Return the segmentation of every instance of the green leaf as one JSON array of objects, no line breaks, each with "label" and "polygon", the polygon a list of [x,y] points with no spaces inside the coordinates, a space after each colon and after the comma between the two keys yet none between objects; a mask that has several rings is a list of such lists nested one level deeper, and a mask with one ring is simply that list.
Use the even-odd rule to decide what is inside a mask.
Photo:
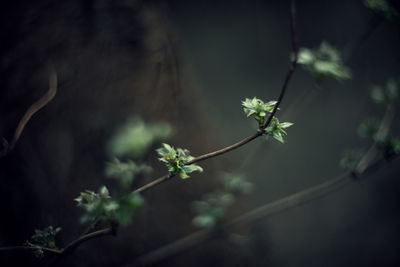
[{"label": "green leaf", "polygon": [[273,137],[277,140],[282,143],[284,143],[284,142],[281,132],[277,131],[274,131],[273,133]]},{"label": "green leaf", "polygon": [[189,174],[188,176],[186,172],[182,170],[182,171],[179,172],[179,174],[180,178],[185,179],[190,177]]},{"label": "green leaf", "polygon": [[287,122],[282,122],[284,123],[280,123],[280,127],[283,128],[287,128],[293,125],[295,123]]},{"label": "green leaf", "polygon": [[290,122],[286,122],[280,123],[278,119],[279,118],[274,117],[273,118],[268,126],[268,127],[265,128],[264,132],[268,135],[272,136],[275,139],[282,143],[284,143],[283,135],[287,135],[286,131],[284,130],[283,129],[283,128],[287,128],[293,125],[294,124]]},{"label": "green leaf", "polygon": [[187,165],[183,166],[183,171],[186,173],[191,173],[195,171],[203,172],[203,171],[202,167],[199,166],[195,164],[190,164],[192,165]]}]

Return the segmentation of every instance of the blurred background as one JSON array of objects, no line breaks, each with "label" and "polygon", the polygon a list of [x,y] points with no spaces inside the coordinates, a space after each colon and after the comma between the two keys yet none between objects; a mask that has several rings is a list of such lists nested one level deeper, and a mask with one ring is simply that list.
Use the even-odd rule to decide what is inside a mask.
[{"label": "blurred background", "polygon": [[[112,194],[118,191],[117,183],[105,175],[106,162],[111,162],[115,152],[112,141],[127,125],[164,125],[152,132],[132,131],[132,140],[141,140],[150,134],[152,138],[138,154],[132,153],[130,158],[153,167],[152,173],[137,177],[131,186],[136,188],[167,172],[154,151],[163,142],[188,149],[196,156],[230,145],[253,133],[258,124],[242,112],[241,101],[255,96],[266,101],[277,99],[290,62],[291,52],[289,17],[289,1],[163,1],[107,0],[35,1],[16,0],[3,2],[0,12],[0,54],[0,136],[10,140],[24,112],[47,91],[49,66],[57,71],[58,89],[55,98],[29,121],[13,151],[0,159],[2,218],[0,222],[0,246],[22,245],[37,230],[50,225],[63,228],[56,238],[56,244],[62,248],[86,229],[79,219],[84,212],[73,200],[85,189],[96,191],[105,183]],[[388,19],[366,8],[362,0],[318,1],[309,0],[297,2],[297,38],[300,47],[318,48],[322,41],[327,41],[342,53],[344,63],[351,69],[352,79],[341,81],[329,79],[316,83],[311,75],[299,66],[291,80],[277,116],[282,121],[294,122],[283,144],[271,139],[260,138],[233,152],[199,163],[206,170],[185,180],[175,178],[142,194],[145,204],[134,216],[132,223],[120,228],[116,237],[109,236],[84,243],[73,253],[56,262],[56,266],[134,266],[138,258],[198,230],[191,222],[196,215],[192,203],[208,193],[222,191],[221,172],[244,174],[253,185],[252,193],[237,198],[221,221],[228,222],[249,210],[329,180],[342,173],[339,163],[344,150],[358,149],[363,153],[371,143],[357,135],[358,125],[369,117],[382,117],[385,109],[372,103],[369,93],[373,85],[385,85],[388,79],[399,77],[400,47],[399,15]],[[155,266],[399,266],[400,202],[399,162],[395,160],[376,171],[327,196],[298,207],[241,226],[226,235],[221,235],[154,262]],[[28,251],[0,252],[1,266],[44,266],[55,263],[51,255],[38,260]],[[399,133],[399,116],[395,115],[392,132]]]}]

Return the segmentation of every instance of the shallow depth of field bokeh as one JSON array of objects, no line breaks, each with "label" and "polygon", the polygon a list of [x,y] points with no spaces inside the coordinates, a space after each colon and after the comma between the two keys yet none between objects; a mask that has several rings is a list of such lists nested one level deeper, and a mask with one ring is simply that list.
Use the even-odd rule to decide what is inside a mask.
[{"label": "shallow depth of field bokeh", "polygon": [[[54,99],[29,121],[12,153],[0,159],[0,197],[3,209],[0,224],[0,246],[22,245],[38,229],[51,225],[62,228],[55,241],[60,248],[78,236],[86,227],[80,223],[84,210],[76,206],[75,198],[85,190],[97,191],[105,184],[113,195],[120,187],[107,169],[114,156],[126,157],[153,167],[126,184],[133,189],[167,173],[155,150],[164,142],[190,150],[191,155],[196,156],[227,146],[253,133],[258,123],[244,114],[241,101],[255,96],[266,101],[277,99],[290,64],[291,54],[289,1],[113,1],[109,0],[35,1],[6,1],[0,12],[0,136],[9,140],[27,108],[48,90],[48,66],[57,70],[58,91]],[[175,178],[142,194],[144,205],[136,211],[130,224],[120,227],[117,235],[89,241],[58,262],[57,266],[132,266],[137,258],[200,229],[192,221],[196,214],[193,203],[208,194],[222,190],[221,176],[230,173],[243,174],[253,185],[250,193],[237,198],[227,211],[222,221],[227,222],[252,209],[331,179],[343,171],[339,163],[344,151],[352,149],[364,152],[371,143],[358,135],[359,125],[368,118],[384,116],[384,108],[373,103],[370,93],[373,86],[384,86],[390,78],[400,78],[400,15],[388,19],[368,9],[361,0],[319,1],[297,1],[297,39],[299,47],[317,49],[324,40],[339,50],[346,66],[351,70],[351,79],[316,81],[306,69],[298,65],[277,115],[281,121],[293,122],[283,144],[273,139],[260,138],[230,153],[199,163],[205,171],[191,173],[188,179]],[[324,197],[234,229],[234,233],[221,235],[157,262],[155,266],[393,266],[400,265],[399,245],[400,201],[399,163],[397,159],[347,186]],[[50,262],[49,258],[37,259],[29,251],[0,252],[0,266],[41,266]],[[399,137],[399,115],[395,114],[390,131]],[[127,144],[136,147],[137,151],[124,151]],[[133,139],[117,137],[125,132]],[[394,9],[399,10],[398,2],[394,1]]]}]

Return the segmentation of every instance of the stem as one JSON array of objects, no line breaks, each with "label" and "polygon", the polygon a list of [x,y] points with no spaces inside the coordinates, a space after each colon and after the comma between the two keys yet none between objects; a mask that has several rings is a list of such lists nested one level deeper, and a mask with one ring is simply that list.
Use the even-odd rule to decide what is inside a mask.
[{"label": "stem", "polygon": [[247,137],[240,141],[232,145],[216,151],[212,152],[196,157],[192,160],[186,163],[186,165],[188,165],[201,161],[218,156],[238,148],[248,143],[262,135],[262,133],[261,131],[257,131],[256,133],[252,135]]},{"label": "stem", "polygon": [[61,249],[55,249],[38,246],[21,246],[5,247],[1,247],[0,249],[0,253],[1,251],[22,250],[41,250],[55,254],[61,255],[63,254],[67,254],[71,252],[84,242],[98,237],[115,234],[115,228],[114,230],[112,226],[108,228],[103,229],[84,235],[80,236],[79,238],[69,243],[65,248]]},{"label": "stem", "polygon": [[15,145],[23,131],[26,125],[29,121],[33,115],[46,105],[53,99],[56,94],[57,90],[57,76],[56,71],[52,70],[49,75],[49,88],[47,92],[38,100],[29,107],[21,119],[16,129],[13,137],[9,145],[3,137],[3,144],[4,148],[0,152],[0,157],[5,156],[13,149]]},{"label": "stem", "polygon": [[89,240],[103,236],[111,235],[115,235],[115,230],[113,227],[109,227],[109,228],[102,229],[85,235],[81,236],[77,239],[69,243],[62,251],[63,254],[70,252],[71,252],[75,249],[81,244]]},{"label": "stem", "polygon": [[168,180],[173,177],[175,176],[170,173],[165,175],[164,175],[153,181],[145,185],[140,187],[133,191],[133,193],[140,193],[145,191]]},{"label": "stem", "polygon": [[273,110],[270,114],[266,122],[260,129],[263,130],[269,125],[278,109],[282,101],[286,91],[288,85],[297,65],[298,55],[298,48],[296,36],[296,22],[295,24],[296,15],[295,0],[291,0],[291,14],[290,18],[291,24],[290,22],[291,28],[291,38],[293,55],[293,59],[291,63],[290,69],[286,75],[279,97],[275,106]]},{"label": "stem", "polygon": [[[257,131],[256,133],[232,145],[219,150],[202,155],[197,157],[190,161],[185,164],[188,165],[201,161],[218,156],[238,148],[248,143],[262,135],[261,131]],[[134,190],[133,193],[140,193],[150,189],[151,188],[160,184],[176,176],[170,173],[164,175],[149,183]]]},{"label": "stem", "polygon": [[11,247],[2,247],[0,248],[0,252],[3,251],[21,250],[28,250],[32,251],[37,250],[41,250],[55,254],[62,254],[63,252],[62,250],[58,249],[54,249],[38,246],[13,246]]},{"label": "stem", "polygon": [[[219,225],[219,228],[225,229],[225,231],[236,225],[250,223],[258,219],[278,214],[279,213],[305,204],[313,200],[321,198],[355,181],[352,172],[344,172],[336,177],[318,185],[296,193],[254,209],[225,224]],[[211,228],[200,230],[160,248],[146,254],[137,259],[137,263],[144,265],[148,265],[153,264],[197,245],[213,237],[217,233],[216,229]],[[369,165],[364,171],[363,175],[378,169],[383,164],[387,162],[385,158],[383,158]],[[398,154],[390,159],[393,160],[400,157]]]}]

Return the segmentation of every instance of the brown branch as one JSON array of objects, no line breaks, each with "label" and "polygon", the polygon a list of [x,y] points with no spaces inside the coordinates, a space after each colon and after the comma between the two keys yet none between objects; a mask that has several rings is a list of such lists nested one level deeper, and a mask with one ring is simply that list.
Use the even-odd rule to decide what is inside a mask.
[{"label": "brown branch", "polygon": [[266,122],[260,129],[263,130],[269,125],[278,109],[282,101],[286,91],[286,89],[291,78],[294,72],[297,65],[298,55],[298,48],[296,36],[296,13],[295,0],[292,0],[291,3],[290,13],[291,13],[290,19],[291,33],[291,37],[292,47],[293,57],[290,68],[287,74],[286,75],[279,97],[275,106],[273,110],[270,114]]},{"label": "brown branch", "polygon": [[173,177],[175,176],[170,173],[165,175],[164,175],[153,181],[141,187],[134,190],[133,193],[140,193],[145,191],[168,180]]},{"label": "brown branch", "polygon": [[57,76],[56,71],[52,70],[49,75],[49,90],[38,100],[29,107],[21,119],[16,129],[13,137],[9,145],[3,137],[3,143],[4,149],[0,153],[0,157],[5,156],[13,149],[15,145],[22,133],[26,125],[33,115],[46,105],[53,99],[56,94],[57,90]]},{"label": "brown branch", "polygon": [[[253,222],[255,220],[275,215],[282,212],[305,204],[313,200],[321,198],[355,181],[354,177],[352,172],[344,172],[334,178],[315,186],[275,201],[254,209],[225,224],[219,225],[219,228],[225,229],[225,231],[234,226]],[[214,235],[218,233],[217,229],[209,228],[211,229],[206,229],[200,230],[165,246],[155,250],[138,258],[135,263],[141,266],[145,266],[153,264],[171,256],[191,248],[207,240],[211,239]],[[387,162],[386,158],[382,158],[374,163],[369,165],[365,170],[363,174],[364,175],[377,169],[383,164]],[[400,155],[396,155],[389,160],[398,159]]]},{"label": "brown branch", "polygon": [[16,251],[20,250],[25,251],[30,251],[41,250],[55,254],[62,254],[62,250],[58,249],[54,249],[38,246],[14,246],[10,247],[2,247],[0,248],[0,252],[5,251]]},{"label": "brown branch", "polygon": [[116,230],[114,227],[110,227],[108,228],[107,228],[95,231],[79,237],[79,238],[69,243],[62,251],[63,254],[72,252],[75,249],[80,245],[85,242],[92,239],[104,236],[110,235],[114,235],[116,234]]},{"label": "brown branch", "polygon": [[232,145],[216,151],[212,152],[196,157],[192,160],[186,163],[187,165],[190,164],[192,164],[201,161],[218,156],[228,152],[236,149],[248,143],[262,135],[262,133],[261,131],[257,131],[255,134],[251,135],[236,143]]},{"label": "brown branch", "polygon": [[52,253],[52,254],[61,255],[65,255],[70,253],[83,243],[92,239],[104,236],[111,235],[115,235],[115,229],[114,227],[111,227],[103,229],[97,231],[86,234],[81,236],[75,240],[72,241],[67,245],[63,248],[59,249],[55,248],[55,249],[39,246],[22,246],[2,247],[0,248],[0,252],[5,251],[31,251],[40,250]]}]

